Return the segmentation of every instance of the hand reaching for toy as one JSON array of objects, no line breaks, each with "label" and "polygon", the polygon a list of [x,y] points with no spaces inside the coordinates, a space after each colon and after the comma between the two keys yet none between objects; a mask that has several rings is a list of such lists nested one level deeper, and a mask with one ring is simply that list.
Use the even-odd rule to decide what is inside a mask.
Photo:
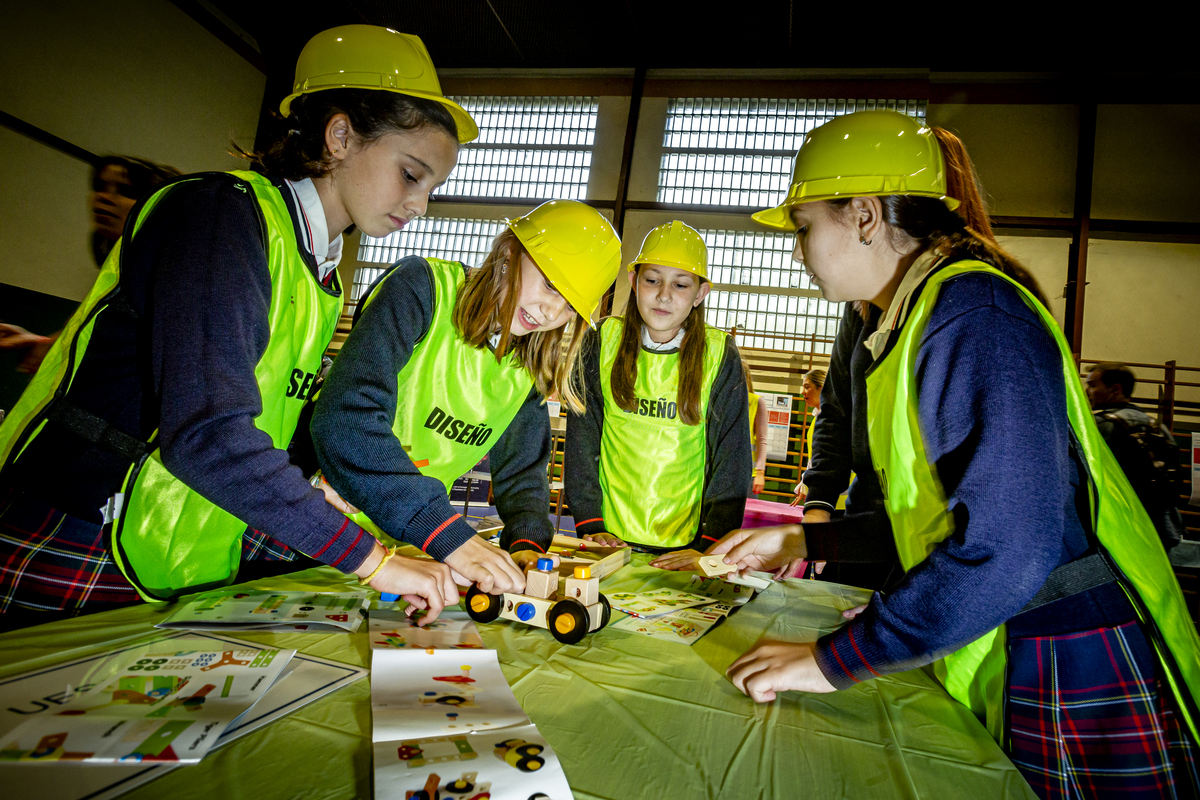
[{"label": "hand reaching for toy", "polygon": [[813,643],[792,643],[765,641],[757,644],[729,667],[726,672],[737,689],[757,702],[769,702],[775,699],[778,692],[794,690],[816,693],[828,693],[836,690],[819,669],[815,660]]},{"label": "hand reaching for toy", "polygon": [[759,528],[733,530],[707,551],[711,555],[725,555],[724,562],[735,566],[741,571],[751,570],[760,571],[781,571],[794,566],[797,561],[805,558],[807,552],[802,525],[787,525]]},{"label": "hand reaching for toy", "polygon": [[522,592],[525,587],[524,574],[507,552],[486,543],[477,536],[473,536],[445,559],[445,563],[469,583],[475,583],[481,591],[491,594],[499,594],[507,592]]},{"label": "hand reaching for toy", "polygon": [[609,532],[601,532],[594,534],[587,534],[581,537],[584,541],[593,542],[601,546],[620,547],[625,547],[627,543]]},{"label": "hand reaching for toy", "polygon": [[[428,611],[417,623],[422,626],[434,621],[445,607],[459,602],[458,590],[449,567],[434,560],[392,556],[369,585],[382,593],[398,594],[416,608]],[[379,563],[385,552],[383,546],[377,546],[375,550],[364,562],[356,574],[364,577],[372,572]]]},{"label": "hand reaching for toy", "polygon": [[524,571],[531,569],[536,567],[537,560],[541,558],[550,558],[553,562],[553,568],[558,568],[560,564],[560,558],[558,554],[554,553],[542,553],[532,550],[523,550],[511,555],[516,565]]},{"label": "hand reaching for toy", "polygon": [[685,549],[663,553],[650,562],[650,566],[666,570],[699,570],[699,559],[703,554],[693,549]]}]

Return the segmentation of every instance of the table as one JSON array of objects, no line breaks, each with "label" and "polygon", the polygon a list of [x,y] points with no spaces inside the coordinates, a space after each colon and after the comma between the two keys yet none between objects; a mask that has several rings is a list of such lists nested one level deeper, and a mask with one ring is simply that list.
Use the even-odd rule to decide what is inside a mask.
[{"label": "table", "polygon": [[[790,580],[771,587],[691,648],[606,628],[574,646],[559,645],[545,630],[500,621],[478,627],[486,645],[498,649],[504,673],[529,717],[558,753],[577,798],[756,798],[808,796],[824,798],[1034,798],[1026,783],[972,714],[949,698],[925,671],[915,670],[861,684],[850,690],[827,695],[786,694],[769,704],[756,705],[732,687],[722,670],[764,633],[773,638],[811,640],[841,624],[840,611],[865,601],[865,591],[816,581]],[[364,679],[210,754],[199,765],[177,769],[124,797],[220,800],[284,798],[369,798],[371,794],[370,691]],[[114,643],[154,639],[152,625],[173,611],[142,605],[0,634],[0,678],[101,650]],[[370,665],[366,624],[354,635],[236,633],[236,637],[358,665]],[[668,573],[647,566],[649,556],[634,554],[633,562],[603,582],[603,592],[667,587],[683,588],[692,573]],[[333,591],[357,584],[327,567],[247,584],[261,588]]]}]

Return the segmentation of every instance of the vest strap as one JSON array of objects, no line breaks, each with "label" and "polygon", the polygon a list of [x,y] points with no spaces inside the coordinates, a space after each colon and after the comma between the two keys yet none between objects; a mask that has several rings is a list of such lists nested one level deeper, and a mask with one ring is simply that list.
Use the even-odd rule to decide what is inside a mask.
[{"label": "vest strap", "polygon": [[47,414],[47,419],[63,427],[102,449],[132,463],[137,463],[148,453],[150,448],[145,442],[114,427],[106,420],[61,398],[51,404]]},{"label": "vest strap", "polygon": [[1096,552],[1060,566],[1051,572],[1043,586],[1018,614],[1022,614],[1065,598],[1116,581],[1116,576],[1101,553]]}]

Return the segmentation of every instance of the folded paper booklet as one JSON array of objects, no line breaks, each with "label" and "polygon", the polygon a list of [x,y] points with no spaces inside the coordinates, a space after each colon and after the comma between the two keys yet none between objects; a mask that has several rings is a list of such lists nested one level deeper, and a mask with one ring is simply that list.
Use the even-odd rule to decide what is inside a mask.
[{"label": "folded paper booklet", "polygon": [[534,796],[568,800],[572,797],[564,772],[553,752],[522,710],[501,670],[496,650],[485,649],[473,622],[464,611],[444,611],[435,621],[420,628],[400,610],[377,610],[370,613],[372,732],[374,747],[374,783],[376,800],[447,797],[525,800]]},{"label": "folded paper booklet", "polygon": [[733,606],[743,605],[753,598],[755,590],[748,586],[731,583],[721,577],[707,577],[696,575],[690,579],[687,591],[705,596],[715,601]]},{"label": "folded paper booklet", "polygon": [[722,622],[736,607],[721,602],[702,607],[685,609],[649,619],[626,617],[611,625],[612,628],[665,640],[693,644],[712,628]]},{"label": "folded paper booklet", "polygon": [[250,591],[242,589],[213,591],[202,595],[156,626],[167,629],[222,631],[243,631],[260,630],[326,633],[355,633],[361,625],[369,600],[366,592],[329,593],[286,591]]},{"label": "folded paper booklet", "polygon": [[620,592],[608,594],[607,597],[613,609],[638,617],[650,618],[659,616],[686,608],[704,605],[714,602],[712,597],[674,589],[667,588],[636,593]]},{"label": "folded paper booklet", "polygon": [[254,647],[213,649],[212,642],[181,637],[122,652],[117,659],[105,663],[89,681],[93,688],[76,694],[53,713],[35,715],[5,735],[0,748],[0,761],[24,763],[79,761],[96,764],[159,763],[196,764],[213,746],[219,737],[262,697],[288,666],[296,651]]}]

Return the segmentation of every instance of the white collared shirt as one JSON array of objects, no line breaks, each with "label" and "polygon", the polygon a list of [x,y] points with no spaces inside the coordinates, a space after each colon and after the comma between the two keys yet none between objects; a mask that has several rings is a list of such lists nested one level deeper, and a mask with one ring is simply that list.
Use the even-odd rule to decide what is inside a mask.
[{"label": "white collared shirt", "polygon": [[318,276],[322,283],[327,279],[330,273],[336,269],[342,256],[343,239],[340,233],[333,241],[329,240],[328,224],[320,198],[312,179],[306,178],[298,182],[286,181],[292,192],[304,224],[301,231],[304,244],[317,262]]},{"label": "white collared shirt", "polygon": [[883,352],[891,332],[902,325],[906,318],[912,293],[939,264],[944,259],[931,249],[916,259],[900,282],[893,300],[880,318],[876,331],[868,336],[863,343],[877,360]]},{"label": "white collared shirt", "polygon": [[681,347],[685,332],[682,327],[678,330],[676,334],[670,341],[663,343],[654,342],[651,338],[647,327],[643,324],[642,331],[642,344],[644,348],[656,352],[677,349]]}]

